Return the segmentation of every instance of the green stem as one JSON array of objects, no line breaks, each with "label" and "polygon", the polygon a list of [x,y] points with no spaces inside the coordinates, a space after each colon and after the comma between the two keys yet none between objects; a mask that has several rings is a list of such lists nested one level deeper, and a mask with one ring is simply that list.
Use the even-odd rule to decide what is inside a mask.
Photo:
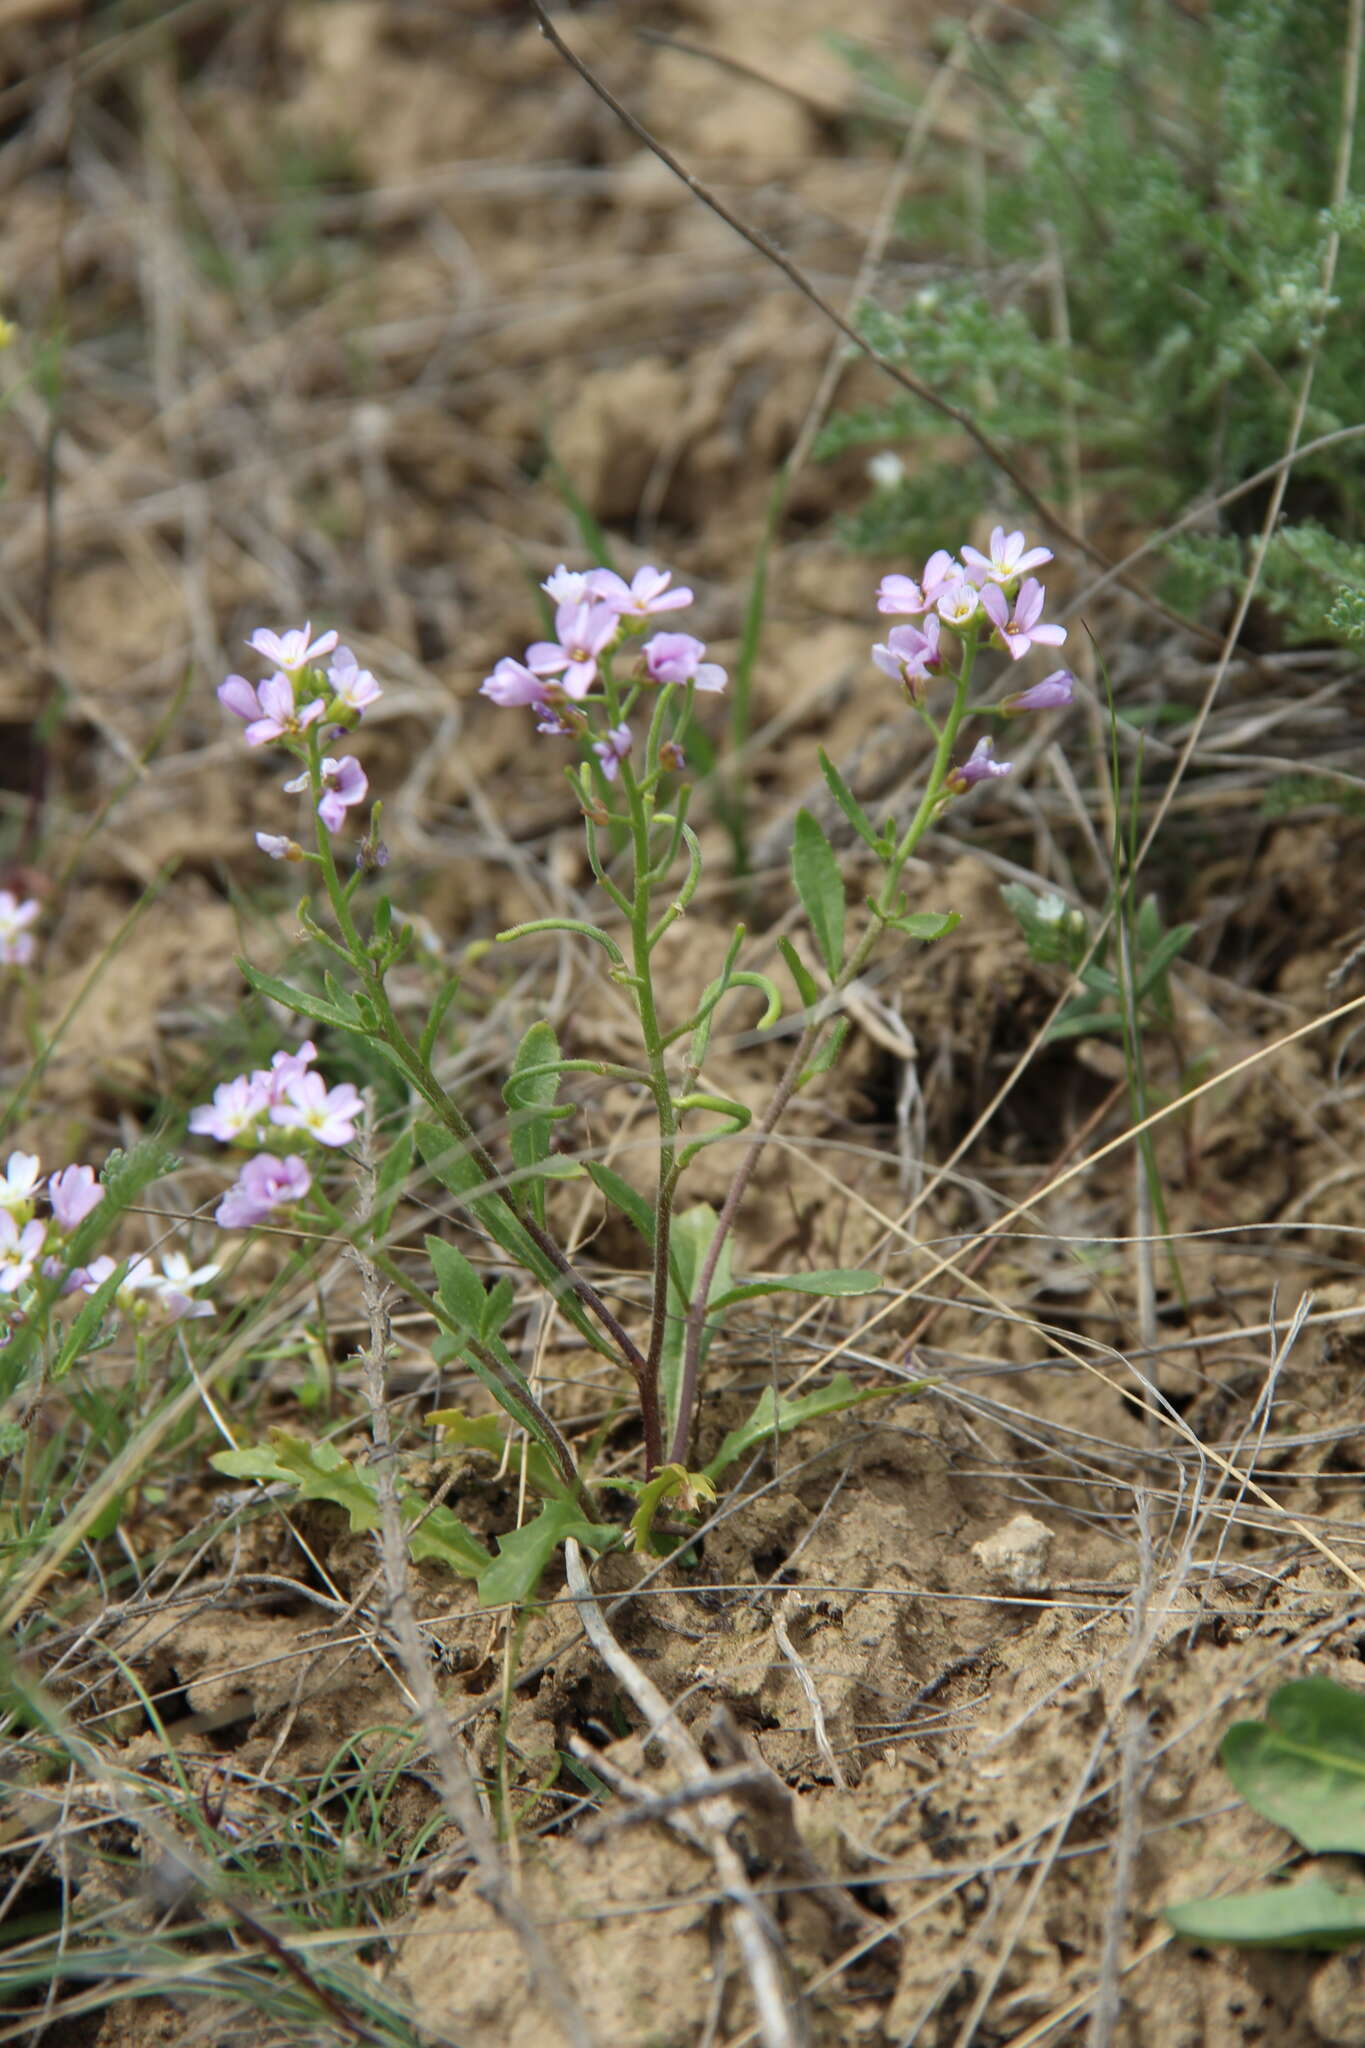
[{"label": "green stem", "polygon": [[862,974],[897,908],[900,877],[940,810],[958,731],[968,712],[968,692],[977,649],[974,636],[965,644],[951,708],[937,736],[933,760],[922,799],[886,865],[884,882],[872,906],[871,918],[855,950],[832,983],[831,998],[804,1029],[763,1114],[753,1127],[748,1146],[719,1213],[716,1228],[703,1260],[686,1316],[683,1365],[674,1433],[668,1454],[670,1461],[686,1464],[699,1385],[703,1339],[712,1283],[723,1250],[760,1157],[797,1088],[835,1002]]},{"label": "green stem", "polygon": [[[395,1054],[409,1080],[446,1129],[466,1149],[493,1193],[517,1218],[541,1252],[603,1328],[612,1344],[599,1346],[607,1357],[615,1354],[641,1386],[647,1376],[646,1361],[613,1312],[553,1239],[534,1219],[519,1208],[503,1186],[503,1176],[465,1116],[412,1045],[392,1009],[383,976],[360,935],[351,911],[348,887],[341,881],[327,829],[315,814],[316,846],[328,898],[351,960],[374,1012],[376,1032]],[[310,728],[310,762],[315,798],[321,793],[315,728]]]}]

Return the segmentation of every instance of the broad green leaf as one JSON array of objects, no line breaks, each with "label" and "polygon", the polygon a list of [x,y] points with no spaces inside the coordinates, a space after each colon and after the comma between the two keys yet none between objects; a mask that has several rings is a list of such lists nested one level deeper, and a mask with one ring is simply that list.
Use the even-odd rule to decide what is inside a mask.
[{"label": "broad green leaf", "polygon": [[484,1608],[526,1602],[532,1595],[554,1551],[570,1538],[597,1552],[621,1535],[616,1526],[588,1523],[578,1505],[569,1498],[548,1502],[532,1521],[498,1539],[498,1557],[478,1575],[478,1601]]},{"label": "broad green leaf", "polygon": [[[301,1499],[322,1501],[346,1510],[352,1533],[367,1533],[378,1527],[380,1515],[375,1478],[357,1468],[328,1442],[307,1443],[282,1430],[271,1430],[268,1443],[214,1454],[209,1463],[226,1476],[293,1485]],[[440,1504],[428,1511],[421,1497],[407,1489],[400,1495],[400,1506],[410,1523],[425,1515],[422,1527],[408,1530],[407,1543],[414,1560],[435,1560],[466,1577],[476,1577],[490,1562],[489,1554],[449,1509]]]},{"label": "broad green leaf", "polygon": [[431,1411],[425,1418],[428,1424],[441,1430],[444,1441],[442,1448],[449,1450],[470,1449],[500,1461],[506,1452],[513,1472],[525,1471],[528,1483],[541,1497],[554,1498],[566,1495],[566,1484],[558,1467],[538,1443],[508,1442],[496,1416],[471,1417],[459,1408]]},{"label": "broad green leaf", "polygon": [[1341,1891],[1320,1877],[1293,1884],[1267,1888],[1260,1891],[1213,1897],[1164,1908],[1163,1917],[1179,1935],[1193,1942],[1229,1942],[1247,1946],[1326,1950],[1353,1946],[1365,1940],[1365,1891]]},{"label": "broad green leaf", "polygon": [[765,1389],[750,1417],[725,1437],[715,1457],[704,1467],[706,1477],[716,1480],[733,1464],[756,1448],[771,1441],[775,1434],[785,1433],[806,1422],[869,1402],[914,1390],[903,1383],[892,1387],[859,1389],[847,1373],[840,1372],[825,1386],[803,1396],[775,1399],[772,1387]]},{"label": "broad green leaf", "polygon": [[491,1562],[490,1553],[463,1525],[453,1511],[442,1503],[427,1509],[416,1495],[404,1495],[403,1505],[414,1520],[406,1536],[410,1555],[416,1562],[431,1561],[439,1563],[463,1577],[477,1579]]},{"label": "broad green leaf", "polygon": [[1307,1677],[1279,1688],[1268,1703],[1264,1722],[1238,1722],[1226,1731],[1220,1751],[1224,1766],[1243,1798],[1260,1814],[1291,1832],[1305,1847],[1318,1853],[1337,1852],[1365,1854],[1365,1694],[1339,1685],[1324,1677]]},{"label": "broad green leaf", "polygon": [[257,1479],[265,1483],[287,1482],[293,1485],[302,1499],[323,1501],[343,1508],[348,1514],[352,1533],[364,1533],[378,1526],[379,1514],[374,1478],[357,1470],[334,1446],[326,1442],[308,1443],[279,1428],[270,1430],[267,1444],[213,1454],[209,1463],[227,1476]]},{"label": "broad green leaf", "polygon": [[868,847],[880,854],[883,850],[883,841],[836,766],[822,748],[818,754],[819,763],[826,782],[837,804],[850,824]]},{"label": "broad green leaf", "polygon": [[499,1459],[506,1441],[503,1428],[495,1415],[472,1417],[460,1408],[447,1408],[429,1412],[424,1419],[427,1425],[440,1430],[447,1448],[476,1450]]},{"label": "broad green leaf", "polygon": [[738,1284],[711,1304],[718,1313],[740,1302],[782,1292],[792,1292],[828,1297],[857,1296],[876,1291],[883,1284],[877,1275],[855,1269],[830,1269]]},{"label": "broad green leaf", "polygon": [[836,977],[843,962],[845,906],[844,883],[835,853],[817,820],[803,808],[796,815],[792,854],[793,881],[831,977]]},{"label": "broad green leaf", "polygon": [[[515,1165],[524,1170],[539,1167],[550,1155],[554,1124],[569,1111],[554,1110],[561,1075],[545,1069],[562,1056],[554,1030],[547,1021],[533,1023],[520,1042],[511,1071],[502,1092],[510,1114],[510,1143]],[[545,1181],[537,1175],[517,1184],[517,1193],[543,1227],[545,1219]]]}]

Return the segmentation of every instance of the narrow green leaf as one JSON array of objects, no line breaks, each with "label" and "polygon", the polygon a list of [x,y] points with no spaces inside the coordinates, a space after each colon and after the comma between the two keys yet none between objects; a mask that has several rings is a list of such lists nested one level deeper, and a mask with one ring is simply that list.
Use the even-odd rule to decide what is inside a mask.
[{"label": "narrow green leaf", "polygon": [[[511,1114],[510,1143],[515,1165],[522,1170],[538,1167],[549,1157],[553,1137],[554,1109],[560,1078],[552,1065],[561,1058],[557,1037],[549,1022],[539,1021],[531,1026],[522,1038],[502,1094]],[[526,1204],[543,1228],[545,1220],[545,1180],[537,1175],[518,1184],[517,1198]]]},{"label": "narrow green leaf", "polygon": [[[715,1234],[718,1219],[715,1210],[703,1203],[674,1215],[670,1237],[670,1273],[666,1322],[660,1368],[660,1385],[665,1407],[665,1441],[671,1441],[678,1419],[677,1412],[685,1350],[685,1318],[699,1286],[701,1271]],[[733,1239],[727,1238],[712,1276],[709,1299],[713,1302],[731,1288]],[[721,1323],[709,1313],[702,1335],[701,1358],[703,1363]]]},{"label": "narrow green leaf", "polygon": [[810,1080],[829,1071],[837,1059],[849,1031],[849,1018],[840,1016],[833,1023],[823,1040],[818,1044],[815,1052],[799,1078],[797,1088],[804,1088]]},{"label": "narrow green leaf", "polygon": [[889,927],[909,937],[926,943],[935,941],[958,926],[961,921],[960,913],[917,912],[901,914],[886,921]]},{"label": "narrow green leaf", "polygon": [[611,1206],[626,1216],[652,1250],[655,1237],[655,1217],[653,1204],[605,1163],[589,1161],[586,1168],[588,1175]]},{"label": "narrow green leaf", "polygon": [[516,1288],[510,1276],[502,1275],[487,1293],[480,1332],[483,1337],[487,1338],[499,1336],[515,1304]]},{"label": "narrow green leaf", "polygon": [[1135,993],[1139,1000],[1156,985],[1194,934],[1196,926],[1190,922],[1172,928],[1142,960]]},{"label": "narrow green leaf", "polygon": [[877,1275],[854,1269],[829,1269],[741,1283],[713,1302],[714,1311],[720,1312],[740,1302],[778,1293],[793,1292],[831,1298],[863,1295],[876,1291],[883,1284]]},{"label": "narrow green leaf", "polygon": [[1264,1817],[1289,1830],[1303,1846],[1315,1852],[1365,1853],[1365,1694],[1316,1676],[1290,1682],[1276,1691],[1267,1705],[1264,1722],[1237,1722],[1225,1733],[1220,1752],[1225,1768],[1243,1799]]},{"label": "narrow green leaf", "polygon": [[819,1001],[821,993],[817,984],[789,939],[784,936],[777,941],[802,1003],[808,1008],[814,1008]]},{"label": "narrow green leaf", "polygon": [[370,1228],[376,1241],[386,1237],[391,1226],[394,1212],[411,1169],[414,1149],[413,1133],[410,1129],[401,1134],[390,1147],[381,1165],[377,1178],[376,1205],[370,1221]]},{"label": "narrow green leaf", "polygon": [[479,1603],[486,1608],[508,1604],[520,1604],[532,1597],[543,1571],[557,1548],[570,1538],[597,1552],[621,1535],[616,1526],[588,1523],[576,1503],[567,1498],[548,1502],[530,1522],[498,1539],[498,1557],[478,1575]]},{"label": "narrow green leaf", "polygon": [[850,824],[868,847],[879,854],[882,850],[882,839],[831,758],[821,749],[818,754],[819,763],[826,782],[837,804]]},{"label": "narrow green leaf", "polygon": [[1244,1946],[1328,1950],[1353,1946],[1365,1939],[1365,1891],[1343,1892],[1317,1876],[1298,1883],[1251,1892],[1207,1898],[1165,1908],[1162,1916],[1181,1937],[1198,1943],[1229,1942]]},{"label": "narrow green leaf", "polygon": [[84,1357],[97,1338],[105,1315],[113,1304],[114,1298],[127,1274],[129,1261],[119,1261],[115,1269],[83,1304],[64,1340],[61,1350],[51,1370],[51,1378],[58,1382]]},{"label": "narrow green leaf", "polygon": [[249,961],[238,959],[238,969],[252,988],[296,1014],[340,1028],[355,1029],[358,1017],[353,1006],[346,1010],[338,1003],[297,988],[254,967]]},{"label": "narrow green leaf", "polygon": [[889,1388],[859,1389],[847,1373],[840,1372],[825,1386],[801,1397],[783,1397],[775,1403],[773,1388],[765,1389],[750,1417],[725,1437],[715,1457],[705,1466],[705,1476],[716,1481],[728,1467],[774,1437],[806,1422],[876,1400],[888,1398],[909,1391],[903,1383]]},{"label": "narrow green leaf", "polygon": [[429,1234],[425,1238],[425,1247],[436,1277],[438,1298],[460,1330],[472,1338],[482,1334],[487,1304],[487,1293],[477,1271],[459,1249],[445,1240]]},{"label": "narrow green leaf", "polygon": [[796,815],[792,854],[793,881],[831,977],[837,976],[843,960],[845,905],[843,878],[834,852],[818,821],[803,808]]},{"label": "narrow green leaf", "polygon": [[612,1355],[600,1332],[567,1282],[537,1245],[514,1210],[500,1196],[488,1190],[481,1171],[465,1147],[438,1125],[420,1121],[415,1127],[416,1142],[424,1162],[439,1181],[460,1200],[477,1222],[517,1265],[537,1279],[555,1299],[563,1315],[596,1350]]}]

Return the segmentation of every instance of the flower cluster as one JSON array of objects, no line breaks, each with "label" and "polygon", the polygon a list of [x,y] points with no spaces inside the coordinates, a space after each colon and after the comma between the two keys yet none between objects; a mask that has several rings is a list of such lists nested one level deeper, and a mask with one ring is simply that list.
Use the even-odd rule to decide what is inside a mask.
[{"label": "flower cluster", "polygon": [[[598,735],[589,741],[606,780],[614,780],[632,747],[632,732],[624,715],[644,687],[678,686],[717,693],[727,686],[725,669],[707,661],[705,643],[684,632],[662,631],[642,643],[633,677],[618,687],[612,661],[625,642],[644,633],[655,616],[677,612],[694,602],[691,588],[672,586],[672,572],[647,565],[638,570],[630,581],[603,567],[579,573],[562,565],[541,585],[554,604],[554,639],[535,642],[526,649],[524,660],[504,656],[482,683],[481,693],[500,706],[533,710],[539,732],[557,735]],[[589,715],[592,706],[604,706],[610,723],[594,728]],[[682,766],[677,747],[666,765]]]},{"label": "flower cluster", "polygon": [[25,966],[33,960],[35,949],[35,936],[28,928],[38,916],[40,906],[36,899],[21,900],[10,890],[0,888],[0,966]]},{"label": "flower cluster", "polygon": [[[369,781],[354,755],[316,757],[312,726],[326,726],[331,736],[342,737],[383,694],[372,673],[360,667],[351,649],[339,645],[335,630],[311,639],[311,625],[278,633],[260,627],[247,643],[275,672],[257,686],[238,674],[229,675],[216,691],[221,703],[244,723],[247,746],[281,745],[304,762],[303,772],[282,785],[288,794],[316,789],[318,818],[330,834],[342,829],[347,811],[365,800]],[[305,859],[303,849],[286,836],[257,833],[257,845],[274,859]],[[330,655],[325,671],[320,665]]]},{"label": "flower cluster", "polygon": [[225,1229],[248,1229],[265,1221],[276,1209],[302,1201],[313,1183],[305,1157],[284,1147],[302,1142],[333,1149],[353,1142],[356,1122],[363,1112],[362,1098],[350,1082],[328,1088],[324,1078],[312,1069],[317,1056],[313,1041],[305,1041],[296,1052],[276,1052],[269,1067],[235,1077],[217,1086],[212,1102],[191,1110],[189,1130],[226,1144],[259,1148],[217,1206],[214,1219]]},{"label": "flower cluster", "polygon": [[[920,706],[930,679],[939,669],[961,678],[968,653],[984,641],[1018,662],[1035,647],[1058,647],[1066,640],[1066,628],[1042,620],[1046,590],[1030,572],[1053,558],[1049,548],[1026,546],[1024,533],[996,527],[991,534],[989,555],[964,545],[957,558],[942,549],[931,555],[920,578],[894,573],[883,578],[877,593],[877,611],[916,622],[891,628],[886,641],[873,647],[873,661],[882,672],[901,684],[910,702]],[[1061,668],[1030,687],[1008,696],[993,709],[1004,717],[1062,707],[1072,701],[1074,678]],[[948,790],[961,795],[979,781],[1009,774],[1012,763],[995,760],[992,740],[983,738],[947,779]]]},{"label": "flower cluster", "polygon": [[[117,1269],[118,1261],[103,1253],[87,1265],[69,1269],[70,1240],[75,1232],[105,1198],[92,1167],[73,1164],[45,1177],[38,1156],[18,1151],[11,1154],[0,1177],[0,1296],[21,1302],[40,1278],[62,1279],[61,1292],[94,1294]],[[164,1322],[213,1315],[212,1304],[194,1298],[194,1291],[217,1275],[217,1265],[192,1269],[182,1253],[165,1253],[159,1273],[145,1254],[132,1261],[114,1296],[120,1309],[142,1323],[152,1314]],[[44,1199],[48,1214],[39,1214],[39,1201]]]}]

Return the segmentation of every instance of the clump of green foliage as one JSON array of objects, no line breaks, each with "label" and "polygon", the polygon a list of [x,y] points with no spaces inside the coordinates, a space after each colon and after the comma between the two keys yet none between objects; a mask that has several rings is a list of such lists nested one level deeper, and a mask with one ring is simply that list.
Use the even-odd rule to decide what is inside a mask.
[{"label": "clump of green foliage", "polygon": [[[1056,6],[1030,35],[972,48],[963,73],[977,88],[990,164],[983,184],[976,150],[961,156],[956,194],[939,179],[907,208],[901,225],[924,278],[899,305],[864,309],[867,337],[974,418],[1060,497],[1073,434],[1091,492],[1122,503],[1124,519],[1160,526],[1200,499],[1228,491],[1283,457],[1306,362],[1317,359],[1302,443],[1356,424],[1359,413],[1358,351],[1351,312],[1365,287],[1365,203],[1330,204],[1340,123],[1343,17],[1311,0],[1216,0],[1202,12],[1097,2]],[[1285,508],[1292,526],[1279,536],[1262,587],[1290,639],[1360,639],[1365,439],[1346,438],[1297,462]],[[905,395],[832,421],[824,451],[874,443],[903,451],[907,477],[880,485],[850,527],[854,544],[878,552],[915,552],[965,495],[999,496],[981,457],[945,445],[942,421],[917,399]],[[1245,565],[1245,538],[1260,522],[1269,485],[1238,500],[1172,553],[1170,597],[1190,602],[1227,588]],[[1323,292],[1324,256],[1333,232],[1341,239],[1331,294]],[[1057,316],[1057,277],[1065,296],[1065,324]]]}]

